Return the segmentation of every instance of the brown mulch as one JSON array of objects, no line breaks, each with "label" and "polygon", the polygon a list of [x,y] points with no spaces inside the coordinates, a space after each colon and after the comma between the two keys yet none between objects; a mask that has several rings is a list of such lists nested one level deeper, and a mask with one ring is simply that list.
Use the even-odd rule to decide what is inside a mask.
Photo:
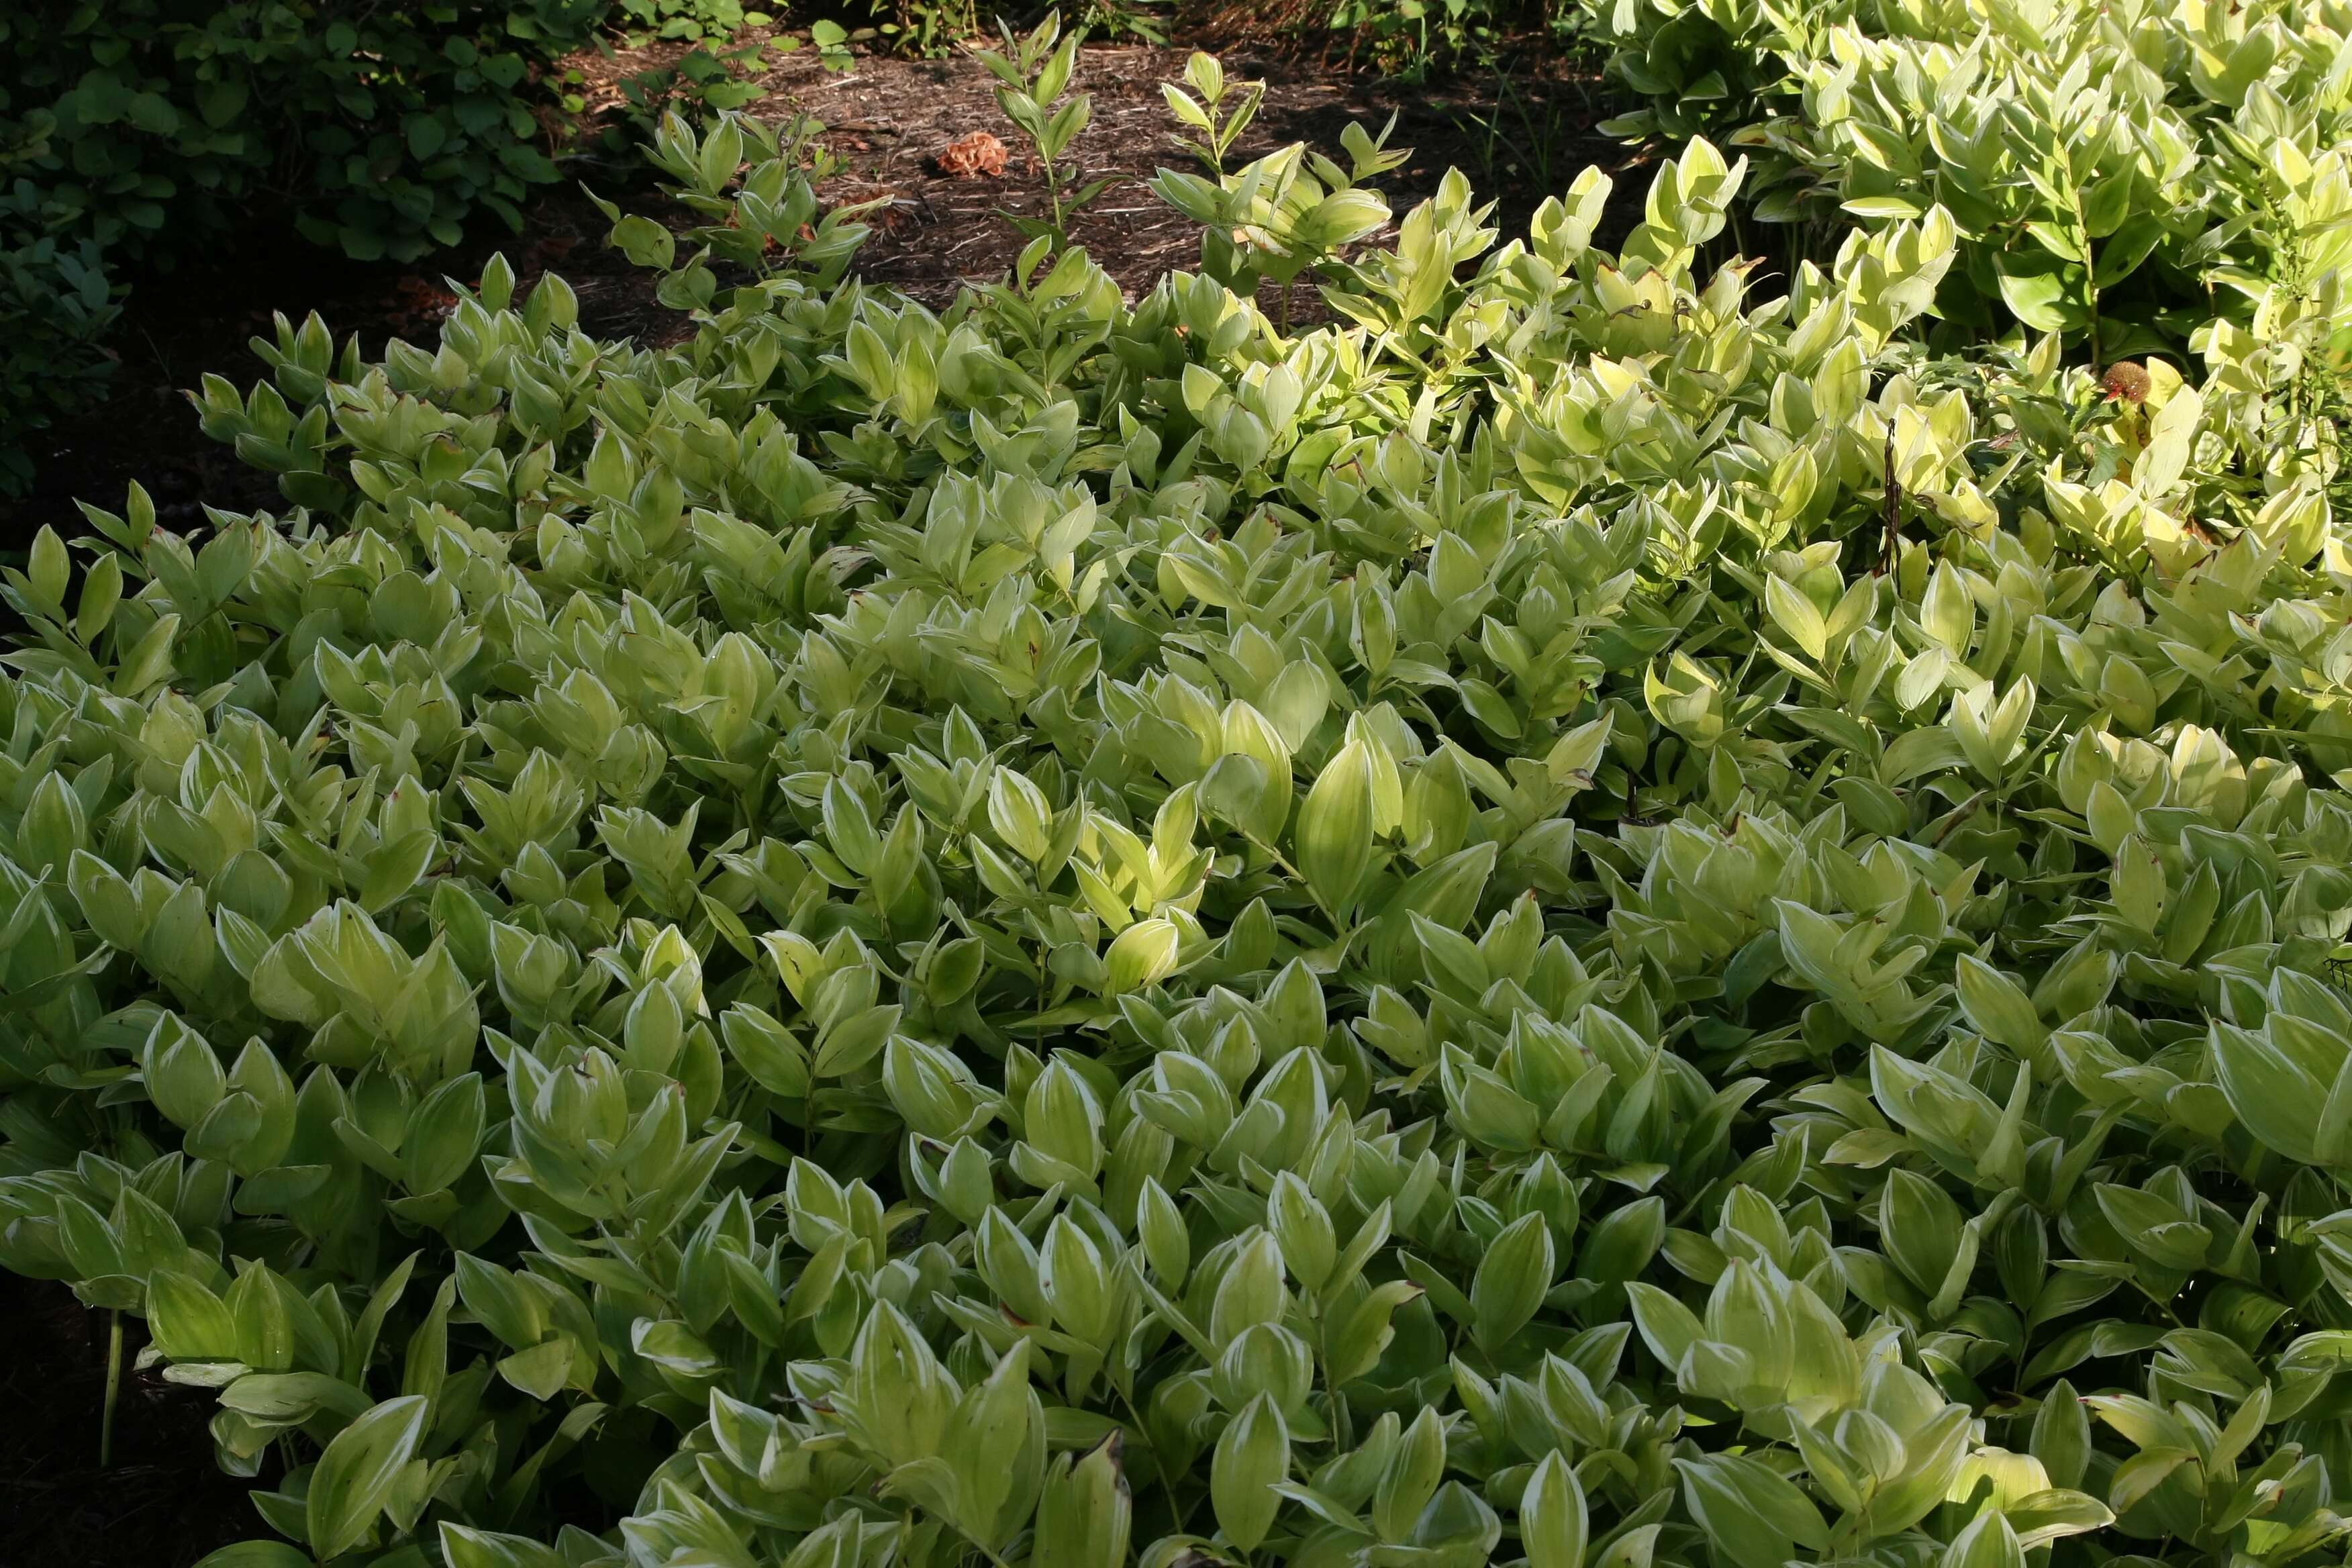
[{"label": "brown mulch", "polygon": [[[770,92],[751,111],[774,118],[804,112],[825,125],[824,145],[845,164],[825,193],[839,202],[886,201],[856,266],[861,276],[894,286],[937,309],[967,285],[997,280],[1010,268],[1024,241],[999,213],[1042,217],[1047,207],[1033,154],[1006,124],[993,99],[993,79],[971,59],[861,58],[848,74],[830,74],[809,54],[782,56],[760,79]],[[1537,202],[1593,163],[1620,176],[1613,204],[1630,227],[1648,181],[1633,153],[1594,129],[1611,111],[1590,68],[1519,77],[1514,86],[1526,108],[1502,113],[1512,142],[1528,142],[1528,119],[1541,132],[1553,181],[1538,189],[1513,147],[1490,146],[1472,118],[1495,115],[1494,82],[1471,79],[1448,87],[1399,83],[1282,52],[1235,49],[1223,56],[1229,81],[1265,80],[1266,100],[1228,163],[1229,168],[1297,141],[1339,158],[1340,132],[1353,120],[1375,133],[1395,115],[1390,146],[1412,150],[1411,160],[1379,181],[1400,216],[1457,165],[1496,207],[1505,236],[1521,232]],[[1154,196],[1147,184],[1159,168],[1197,169],[1161,95],[1160,83],[1180,80],[1188,49],[1122,46],[1085,48],[1075,85],[1092,98],[1093,121],[1075,148],[1084,179],[1109,176],[1119,182],[1071,221],[1072,236],[1136,298],[1167,271],[1197,264],[1198,227]],[[939,154],[952,142],[980,130],[1004,136],[1014,154],[1003,180],[961,177],[940,167]]]}]

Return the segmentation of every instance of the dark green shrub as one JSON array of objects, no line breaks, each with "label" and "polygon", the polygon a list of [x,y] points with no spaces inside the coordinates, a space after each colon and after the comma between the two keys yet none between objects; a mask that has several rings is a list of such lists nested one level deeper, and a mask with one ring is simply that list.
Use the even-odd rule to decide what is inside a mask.
[{"label": "dark green shrub", "polygon": [[[47,426],[56,414],[91,396],[113,365],[99,342],[118,312],[94,242],[66,243],[38,231],[39,191],[29,179],[18,178],[0,186],[0,494],[21,489],[30,474],[30,459],[20,443],[34,431]],[[41,144],[29,139],[14,149],[0,143],[0,178],[5,178],[28,148]]]},{"label": "dark green shrub", "polygon": [[698,41],[730,37],[746,26],[764,26],[772,18],[757,5],[747,7],[736,0],[617,0],[622,25],[646,37]]},{"label": "dark green shrub", "polygon": [[589,37],[608,0],[541,0],[478,4],[329,0],[299,6],[266,0],[110,0],[104,5],[38,0],[0,22],[0,42],[15,58],[0,95],[1,139],[16,142],[30,121],[47,121],[46,147],[19,166],[41,193],[40,221],[52,231],[93,238],[113,254],[169,258],[251,219],[255,207],[276,201],[290,206],[304,235],[359,257],[413,257],[457,238],[464,219],[485,205],[513,222],[527,184],[552,177],[541,83],[547,62]]},{"label": "dark green shrub", "polygon": [[31,472],[30,459],[20,445],[23,437],[49,425],[56,415],[87,401],[107,379],[113,363],[100,342],[117,312],[95,245],[86,241],[73,247],[47,236],[25,245],[0,247],[0,410],[5,410],[6,437],[0,440],[0,494],[22,488]]},{"label": "dark green shrub", "polygon": [[515,225],[528,187],[554,178],[552,153],[569,129],[553,63],[611,22],[677,37],[728,31],[748,18],[730,0],[34,0],[0,8],[0,168],[12,182],[0,205],[0,489],[19,488],[30,471],[22,436],[86,394],[107,363],[97,343],[112,314],[106,274],[131,266],[164,268],[288,217],[304,237],[362,259],[408,259],[457,241],[467,221],[485,209]]}]

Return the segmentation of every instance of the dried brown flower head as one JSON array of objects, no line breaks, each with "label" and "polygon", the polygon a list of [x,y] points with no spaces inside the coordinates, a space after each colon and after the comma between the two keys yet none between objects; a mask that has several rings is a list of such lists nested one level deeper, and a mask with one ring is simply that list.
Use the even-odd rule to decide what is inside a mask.
[{"label": "dried brown flower head", "polygon": [[999,177],[1005,172],[1009,153],[1003,142],[990,132],[977,131],[950,141],[934,160],[941,174],[956,178]]}]

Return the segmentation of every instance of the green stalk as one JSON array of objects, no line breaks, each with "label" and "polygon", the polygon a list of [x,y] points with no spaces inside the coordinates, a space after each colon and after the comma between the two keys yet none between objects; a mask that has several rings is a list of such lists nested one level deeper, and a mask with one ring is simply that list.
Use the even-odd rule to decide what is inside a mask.
[{"label": "green stalk", "polygon": [[1066,242],[1064,227],[1062,203],[1058,182],[1053,161],[1050,157],[1042,157],[1052,212],[1052,222],[1057,247]]},{"label": "green stalk", "polygon": [[121,1310],[115,1310],[109,1312],[109,1350],[101,1421],[100,1464],[101,1468],[110,1468],[116,1412],[120,1395],[123,1342],[123,1331]]}]

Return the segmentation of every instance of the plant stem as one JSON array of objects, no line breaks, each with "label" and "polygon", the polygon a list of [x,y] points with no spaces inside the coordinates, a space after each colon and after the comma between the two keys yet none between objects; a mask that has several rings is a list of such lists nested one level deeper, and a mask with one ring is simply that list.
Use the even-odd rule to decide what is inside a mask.
[{"label": "plant stem", "polygon": [[101,1420],[100,1463],[101,1469],[110,1468],[116,1412],[120,1395],[123,1342],[123,1329],[120,1309],[109,1312],[109,1339],[107,1369]]},{"label": "plant stem", "polygon": [[1330,1401],[1335,1445],[1338,1451],[1344,1452],[1355,1447],[1351,1412],[1331,1374],[1328,1356],[1321,1358],[1324,1384]]},{"label": "plant stem", "polygon": [[1897,564],[1899,553],[1900,493],[1895,477],[1895,426],[1890,417],[1885,439],[1884,485],[1884,542],[1880,574],[1892,575]]}]

